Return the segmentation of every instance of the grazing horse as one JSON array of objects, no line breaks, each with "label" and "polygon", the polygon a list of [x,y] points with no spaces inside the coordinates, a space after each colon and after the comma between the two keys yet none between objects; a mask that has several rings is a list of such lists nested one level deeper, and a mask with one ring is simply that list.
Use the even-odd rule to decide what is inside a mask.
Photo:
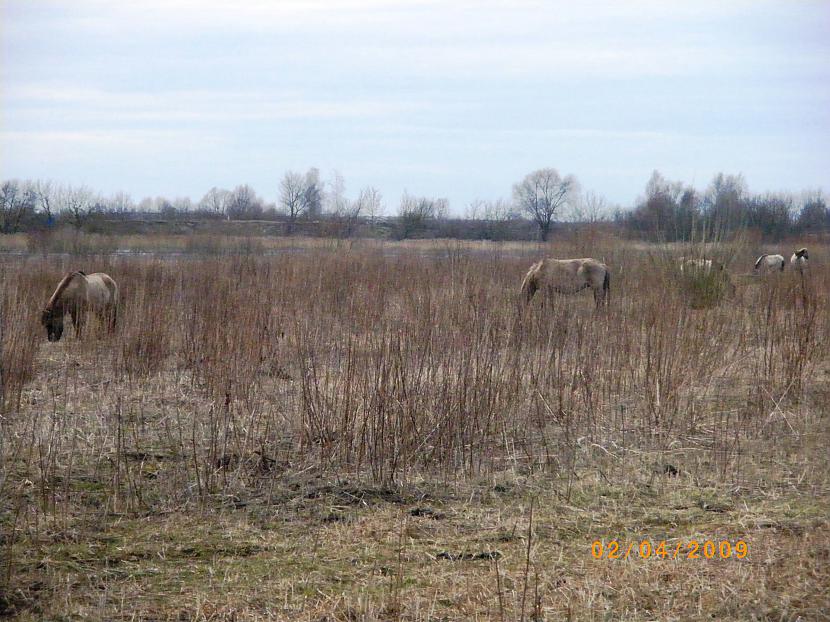
[{"label": "grazing horse", "polygon": [[47,336],[50,342],[55,342],[61,339],[64,326],[64,316],[67,312],[71,315],[77,336],[81,338],[88,313],[93,312],[107,321],[109,329],[114,330],[119,296],[118,287],[114,280],[105,273],[97,273],[86,275],[83,271],[68,273],[60,282],[42,312],[41,323],[47,330]]},{"label": "grazing horse", "polygon": [[790,259],[790,262],[793,268],[799,272],[802,272],[804,268],[806,268],[808,264],[808,253],[806,248],[797,249]]},{"label": "grazing horse", "polygon": [[778,254],[771,255],[763,254],[756,261],[754,265],[754,270],[761,272],[769,272],[777,269],[783,272],[786,264],[785,259],[782,255]]},{"label": "grazing horse", "polygon": [[528,271],[521,285],[521,291],[525,304],[529,304],[537,290],[543,289],[552,292],[567,294],[575,293],[590,287],[593,291],[594,297],[597,307],[609,303],[610,291],[610,273],[606,265],[592,258],[572,259],[552,259],[548,258],[535,263]]}]

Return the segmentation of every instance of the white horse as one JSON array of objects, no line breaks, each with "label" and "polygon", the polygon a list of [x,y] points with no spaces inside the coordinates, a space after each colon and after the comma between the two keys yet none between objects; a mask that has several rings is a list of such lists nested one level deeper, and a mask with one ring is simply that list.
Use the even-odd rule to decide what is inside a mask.
[{"label": "white horse", "polygon": [[808,253],[806,248],[802,248],[795,251],[790,260],[791,265],[796,271],[801,272],[807,267],[809,258]]},{"label": "white horse", "polygon": [[754,265],[754,270],[761,272],[767,272],[775,270],[784,271],[786,263],[785,259],[782,255],[778,254],[771,255],[763,254],[756,261]]},{"label": "white horse", "polygon": [[695,259],[680,257],[679,260],[679,268],[682,275],[685,271],[709,274],[714,270],[724,270],[724,265],[711,259]]}]

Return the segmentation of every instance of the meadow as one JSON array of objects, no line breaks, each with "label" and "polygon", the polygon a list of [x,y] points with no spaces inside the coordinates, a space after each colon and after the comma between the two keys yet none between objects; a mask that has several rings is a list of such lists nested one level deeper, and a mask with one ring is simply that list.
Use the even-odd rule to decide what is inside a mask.
[{"label": "meadow", "polygon": [[[0,260],[3,391],[0,419],[0,614],[27,620],[561,620],[827,619],[830,615],[830,261],[830,247],[812,247],[809,273],[750,274],[759,245],[736,244],[696,249],[727,260],[736,288],[734,295],[697,305],[678,278],[675,258],[689,248],[636,244],[591,231],[541,244],[181,238],[163,241],[83,239],[60,249],[20,237],[8,240]],[[108,272],[121,286],[122,304],[117,333],[47,342],[38,313],[65,272],[78,269]],[[519,284],[530,264],[543,256],[599,258],[612,270],[610,306],[598,313],[588,292],[520,305]],[[608,558],[614,539],[620,543],[620,559]]]}]

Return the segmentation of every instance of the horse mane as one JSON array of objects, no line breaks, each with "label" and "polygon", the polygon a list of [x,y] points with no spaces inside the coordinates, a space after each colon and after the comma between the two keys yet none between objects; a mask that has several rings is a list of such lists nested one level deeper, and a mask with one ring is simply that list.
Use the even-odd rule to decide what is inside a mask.
[{"label": "horse mane", "polygon": [[86,274],[82,271],[75,271],[65,275],[50,298],[46,305],[46,309],[51,309],[56,301],[60,298],[66,288],[67,288],[73,277],[80,275],[86,277]]},{"label": "horse mane", "polygon": [[797,257],[801,257],[806,254],[807,250],[806,248],[800,248],[802,249],[798,249],[795,254],[796,254]]},{"label": "horse mane", "polygon": [[758,268],[762,261],[767,255],[766,254],[762,254],[756,261],[754,265],[755,268]]}]

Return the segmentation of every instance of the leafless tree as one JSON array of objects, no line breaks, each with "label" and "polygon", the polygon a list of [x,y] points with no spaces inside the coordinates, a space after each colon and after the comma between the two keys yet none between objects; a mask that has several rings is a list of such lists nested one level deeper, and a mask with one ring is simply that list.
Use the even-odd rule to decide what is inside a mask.
[{"label": "leafless tree", "polygon": [[346,190],[345,179],[338,171],[334,170],[331,175],[331,177],[327,184],[327,188],[324,193],[324,201],[327,211],[336,215],[349,211],[350,207],[350,203],[346,196]]},{"label": "leafless tree", "polygon": [[445,218],[448,212],[448,200],[444,198],[416,197],[404,191],[399,207],[399,217],[400,237],[405,238],[424,228],[428,221]]},{"label": "leafless tree", "polygon": [[476,221],[476,235],[481,238],[497,240],[504,239],[508,233],[508,223],[518,216],[511,204],[503,199],[492,200],[474,199],[467,207],[465,214],[467,219]]},{"label": "leafless tree", "polygon": [[201,199],[198,204],[199,209],[217,215],[223,215],[227,216],[227,211],[230,200],[230,191],[216,187],[212,187]]},{"label": "leafless tree", "polygon": [[11,233],[17,231],[23,221],[34,215],[37,203],[37,196],[33,186],[30,182],[21,182],[17,180],[7,180],[0,185],[0,230],[4,233]]},{"label": "leafless tree", "polygon": [[399,208],[399,216],[404,217],[410,217],[423,220],[445,218],[448,212],[448,200],[444,198],[416,197],[404,191]]},{"label": "leafless tree", "polygon": [[60,213],[68,218],[77,229],[80,229],[93,214],[101,210],[103,206],[96,195],[86,186],[76,186],[67,185],[61,187],[56,194],[58,208]]},{"label": "leafless tree", "polygon": [[711,220],[717,227],[732,230],[746,223],[747,185],[742,175],[733,175],[718,173],[713,179],[704,196],[704,205]]},{"label": "leafless tree", "polygon": [[124,215],[129,213],[135,211],[136,207],[130,195],[123,192],[118,192],[107,199],[105,203],[109,212],[116,215]]},{"label": "leafless tree", "polygon": [[376,219],[383,215],[384,207],[382,203],[382,196],[380,192],[377,188],[370,186],[366,186],[360,192],[357,201],[360,207],[360,213],[369,219],[372,226],[374,226]]},{"label": "leafless tree", "polygon": [[289,226],[289,233],[291,233],[297,220],[306,214],[308,209],[308,200],[307,187],[304,179],[302,175],[293,171],[289,171],[285,173],[280,185],[280,192],[279,205],[288,218]]},{"label": "leafless tree", "polygon": [[609,206],[607,200],[602,196],[593,192],[587,191],[572,202],[571,219],[575,222],[584,222],[592,224],[609,220]]},{"label": "leafless tree", "polygon": [[676,204],[680,199],[685,189],[684,183],[677,181],[673,182],[667,179],[658,171],[654,170],[649,180],[646,185],[645,194],[646,194],[644,202],[659,198]]},{"label": "leafless tree", "polygon": [[180,213],[187,213],[193,211],[193,205],[192,200],[188,197],[178,197],[173,200],[172,204],[175,210]]},{"label": "leafless tree", "polygon": [[246,219],[257,218],[261,216],[263,211],[263,201],[256,194],[254,190],[251,186],[244,184],[236,187],[230,194],[228,198],[227,211],[229,219]]},{"label": "leafless tree", "polygon": [[365,209],[370,208],[363,190],[357,200],[351,201],[346,196],[345,179],[335,170],[328,184],[326,195],[327,209],[331,215],[332,221],[335,225],[336,234],[340,237],[350,237],[354,232]]},{"label": "leafless tree", "polygon": [[556,211],[569,201],[578,189],[577,179],[573,176],[561,177],[557,170],[552,168],[538,170],[529,174],[520,182],[514,185],[513,194],[516,205],[519,210],[528,214],[538,226],[542,240],[547,240]]},{"label": "leafless tree", "polygon": [[320,174],[317,168],[312,167],[307,172],[305,176],[303,192],[304,211],[307,216],[311,218],[318,218],[322,212],[324,197],[324,186],[320,179]]},{"label": "leafless tree", "polygon": [[37,200],[38,206],[42,214],[46,217],[49,222],[54,218],[53,210],[56,190],[54,184],[48,180],[37,180],[34,184],[34,190]]},{"label": "leafless tree", "polygon": [[487,202],[481,198],[476,198],[467,205],[465,209],[465,218],[471,220],[477,220],[482,218],[485,206]]}]

